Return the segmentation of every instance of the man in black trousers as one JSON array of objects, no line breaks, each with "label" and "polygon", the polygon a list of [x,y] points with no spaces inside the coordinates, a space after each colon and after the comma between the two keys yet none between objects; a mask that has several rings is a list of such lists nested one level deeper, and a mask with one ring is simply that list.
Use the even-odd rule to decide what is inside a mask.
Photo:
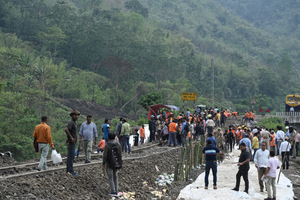
[{"label": "man in black trousers", "polygon": [[248,172],[250,168],[249,161],[250,163],[250,153],[246,148],[246,147],[245,143],[241,143],[240,146],[241,153],[239,158],[239,162],[238,162],[237,166],[239,166],[239,170],[237,174],[236,175],[236,186],[231,190],[238,191],[239,191],[240,181],[242,175],[245,182],[245,188],[244,192],[248,193],[249,187]]}]

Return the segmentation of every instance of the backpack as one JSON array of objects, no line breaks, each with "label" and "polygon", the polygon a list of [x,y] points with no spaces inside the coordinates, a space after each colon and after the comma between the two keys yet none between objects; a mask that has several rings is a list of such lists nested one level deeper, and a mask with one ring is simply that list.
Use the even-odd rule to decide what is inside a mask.
[{"label": "backpack", "polygon": [[112,148],[108,151],[108,158],[107,156],[109,167],[112,169],[120,169],[122,168],[122,164],[121,151],[120,153],[117,145],[118,144],[114,144],[110,147]]},{"label": "backpack", "polygon": [[190,130],[189,126],[191,125],[187,122],[185,127],[185,131],[188,133]]}]

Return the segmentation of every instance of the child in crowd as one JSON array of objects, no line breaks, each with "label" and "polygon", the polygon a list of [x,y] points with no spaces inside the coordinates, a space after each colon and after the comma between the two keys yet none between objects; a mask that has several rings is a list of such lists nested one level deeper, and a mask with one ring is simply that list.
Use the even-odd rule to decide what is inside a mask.
[{"label": "child in crowd", "polygon": [[134,142],[134,146],[138,146],[139,136],[138,129],[135,129]]}]

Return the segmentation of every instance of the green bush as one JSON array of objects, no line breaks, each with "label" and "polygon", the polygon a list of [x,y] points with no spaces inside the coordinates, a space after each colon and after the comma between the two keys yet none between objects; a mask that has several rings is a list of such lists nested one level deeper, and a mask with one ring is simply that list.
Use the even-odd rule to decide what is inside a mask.
[{"label": "green bush", "polygon": [[143,117],[140,117],[138,121],[137,122],[138,125],[140,126],[144,124],[147,124],[148,123],[148,119]]},{"label": "green bush", "polygon": [[279,126],[281,126],[283,131],[284,129],[285,131],[285,125],[283,123],[281,118],[277,117],[272,117],[270,118],[266,118],[261,120],[258,124],[260,126],[264,126],[269,129],[274,129],[276,132],[276,127]]}]

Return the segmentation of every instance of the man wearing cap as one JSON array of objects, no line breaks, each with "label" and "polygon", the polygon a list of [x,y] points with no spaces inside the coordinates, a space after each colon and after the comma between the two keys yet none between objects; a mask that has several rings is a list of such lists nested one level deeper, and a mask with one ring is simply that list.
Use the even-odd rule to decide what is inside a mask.
[{"label": "man wearing cap", "polygon": [[104,134],[105,144],[107,144],[109,140],[108,137],[108,135],[111,131],[110,127],[110,123],[108,119],[105,119],[104,124],[102,127],[102,131]]},{"label": "man wearing cap", "polygon": [[206,147],[203,148],[203,154],[205,154],[205,158],[206,162],[205,167],[205,189],[208,189],[208,183],[209,185],[208,178],[210,172],[210,169],[212,169],[213,175],[213,188],[216,189],[217,189],[217,159],[216,154],[218,153],[222,153],[217,147],[213,146],[212,145],[212,140],[208,139],[206,143],[207,144]]},{"label": "man wearing cap", "polygon": [[[283,156],[282,157],[282,166],[284,171],[285,169],[285,165],[286,163],[286,170],[290,169],[289,168],[289,158],[291,146],[289,142],[288,143],[289,138],[287,137],[285,137],[285,141],[281,143],[279,151],[279,155]],[[284,157],[286,156],[285,162],[284,161]]]},{"label": "man wearing cap", "polygon": [[79,134],[80,136],[79,140],[81,144],[82,137],[83,139],[83,149],[85,153],[86,160],[85,163],[90,163],[91,157],[92,147],[93,137],[95,138],[94,145],[96,145],[98,135],[97,134],[97,130],[96,126],[92,121],[92,116],[90,115],[87,116],[87,121],[83,123],[82,123]]},{"label": "man wearing cap", "polygon": [[50,126],[47,125],[47,116],[42,116],[41,121],[42,121],[41,124],[40,124],[36,126],[34,131],[33,136],[36,140],[38,144],[38,148],[41,153],[41,157],[40,162],[38,166],[37,171],[41,171],[42,169],[47,170],[47,157],[49,150],[49,143],[52,148],[52,150],[55,150],[51,135],[51,130]]},{"label": "man wearing cap", "polygon": [[277,146],[276,144],[277,150],[277,155],[280,155],[279,151],[281,144],[282,143],[284,139],[284,135],[285,135],[283,131],[282,132],[282,128],[281,126],[277,126],[277,132],[275,138],[277,141]]},{"label": "man wearing cap", "polygon": [[209,118],[206,123],[207,124],[208,134],[212,134],[213,132],[213,128],[215,125],[214,121],[212,120],[212,116],[210,113],[207,117]]},{"label": "man wearing cap", "polygon": [[75,176],[79,176],[74,172],[73,166],[73,162],[75,157],[75,151],[77,139],[77,126],[76,121],[77,121],[80,114],[77,110],[73,110],[70,114],[70,115],[72,118],[68,123],[66,129],[65,127],[65,131],[67,135],[67,146],[68,154],[67,158],[66,167],[67,167],[66,172],[71,174]]},{"label": "man wearing cap", "polygon": [[153,115],[151,115],[151,118],[148,123],[149,123],[150,138],[149,142],[152,143],[152,141],[153,141],[155,136],[154,121],[155,116]]}]

